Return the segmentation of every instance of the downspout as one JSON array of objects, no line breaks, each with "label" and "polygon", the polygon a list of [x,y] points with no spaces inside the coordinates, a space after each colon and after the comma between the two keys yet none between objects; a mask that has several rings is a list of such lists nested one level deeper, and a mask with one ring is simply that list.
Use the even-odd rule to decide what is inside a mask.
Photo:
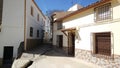
[{"label": "downspout", "polygon": [[53,14],[51,17],[51,25],[52,33],[52,37],[51,42],[52,40],[52,46],[53,44]]},{"label": "downspout", "polygon": [[26,33],[26,0],[24,0],[24,48],[25,52],[27,50],[27,46]]}]

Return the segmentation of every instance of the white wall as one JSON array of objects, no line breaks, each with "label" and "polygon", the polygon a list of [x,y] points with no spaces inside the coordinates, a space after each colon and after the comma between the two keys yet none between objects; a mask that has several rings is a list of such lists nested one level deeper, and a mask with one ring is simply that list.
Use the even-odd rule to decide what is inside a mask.
[{"label": "white wall", "polygon": [[3,56],[3,47],[6,46],[14,46],[14,58],[17,54],[17,49],[21,41],[24,41],[24,0],[3,0],[3,11],[2,26],[2,31],[0,33],[0,58],[4,57]]},{"label": "white wall", "polygon": [[47,42],[48,41],[52,38],[51,29],[50,20],[46,15],[45,27],[45,33],[48,33],[43,35],[45,35],[44,38]]},{"label": "white wall", "polygon": [[53,33],[53,45],[57,45],[57,35],[63,35],[63,46],[66,47],[67,47],[68,43],[67,45],[67,36],[64,36],[66,35],[62,32],[60,31],[62,30],[57,30],[57,23],[54,23],[53,28],[54,28]]},{"label": "white wall", "polygon": [[[63,26],[66,28],[69,28],[70,26],[75,27],[81,25],[82,26],[90,24],[93,24],[94,22],[94,13],[93,15],[94,9],[93,8],[88,10],[87,10],[78,14],[68,18],[64,20]],[[74,22],[74,23],[73,24],[73,22]]]},{"label": "white wall", "polygon": [[78,25],[80,28],[78,32],[79,34],[80,39],[78,39],[76,38],[75,44],[75,48],[87,50],[92,50],[91,46],[94,46],[92,45],[91,34],[95,33],[104,32],[111,32],[113,34],[113,38],[111,37],[113,43],[112,45],[113,47],[111,48],[114,48],[114,54],[120,55],[120,45],[119,47],[120,41],[120,37],[119,39],[120,35],[120,31],[117,29],[120,29],[119,24],[120,26],[120,16],[118,15],[120,10],[120,3],[114,2],[113,0],[112,4],[113,10],[113,20],[105,22],[101,22],[97,23],[94,22],[94,14],[93,9],[90,9],[86,11],[76,15],[75,17],[75,15],[70,18],[64,20],[65,24],[64,22],[63,25],[65,28],[77,27]]},{"label": "white wall", "polygon": [[91,36],[92,33],[107,32],[111,32],[113,35],[113,37],[111,37],[113,43],[114,44],[110,45],[114,47],[114,54],[119,54],[120,55],[119,51],[120,53],[120,45],[119,47],[120,41],[119,43],[120,39],[119,36],[120,38],[120,31],[117,29],[120,29],[119,24],[120,26],[120,22],[115,22],[113,23],[101,25],[97,25],[89,27],[80,28],[79,33],[80,39],[78,40],[77,38],[76,41],[75,45],[77,45],[75,47],[79,49],[89,50],[93,50],[91,48],[92,44],[90,43],[92,43]]},{"label": "white wall", "polygon": [[[120,30],[119,32],[120,26],[119,28],[120,22],[120,14],[119,16],[120,12],[119,14],[120,8],[120,3],[117,2],[113,0],[112,2],[113,16],[113,20],[112,20],[105,22],[106,21],[98,22],[99,23],[94,22],[94,9],[92,8],[80,13],[67,18],[63,20],[64,24],[63,22],[63,26],[66,28],[64,29],[68,28],[77,27],[75,28],[80,27],[79,31],[77,28],[78,34],[76,33],[76,36],[78,36],[81,38],[76,38],[75,43],[75,48],[80,49],[88,50],[92,50],[91,46],[93,46],[92,43],[91,37],[93,36],[90,36],[94,33],[105,32],[111,32],[113,35],[114,36],[110,38],[113,39],[110,41],[114,42],[112,44],[112,48],[114,48],[114,54],[120,55]],[[57,26],[56,28],[56,23],[54,23],[54,33],[53,37],[54,35],[53,39],[56,40],[56,35],[58,35],[62,33],[61,31],[56,30]],[[65,42],[64,45],[65,46],[67,46],[67,42]],[[53,42],[54,46],[56,43],[54,40]],[[63,40],[65,41],[67,40]]]},{"label": "white wall", "polygon": [[67,10],[70,11],[75,11],[83,7],[78,4],[76,4],[74,5]]},{"label": "white wall", "polygon": [[49,32],[50,30],[50,20],[46,15],[45,26],[45,32]]},{"label": "white wall", "polygon": [[[2,18],[3,16],[2,21],[2,31],[0,33],[0,58],[4,57],[3,56],[3,47],[6,46],[13,46],[14,48],[14,57],[18,56],[17,55],[17,50],[19,46],[21,41],[24,41],[24,0],[3,0],[3,14]],[[33,0],[26,0],[27,2],[26,6],[27,10],[26,13],[27,11],[27,19],[26,17],[27,21],[27,38],[30,38],[31,40],[31,37],[29,37],[29,33],[30,27],[33,27],[34,28],[34,32],[32,33],[34,33],[32,39],[34,38],[34,39],[38,38],[36,39],[40,39],[42,38],[41,33],[42,35],[41,30],[43,30],[44,24],[42,20],[42,18],[45,22],[45,19],[42,14],[42,13],[38,11],[37,7],[35,5],[32,1]],[[30,13],[31,7],[32,4],[34,11],[34,17],[32,17]],[[39,36],[41,37],[37,38],[37,29],[39,29],[40,34]],[[39,14],[40,21],[37,21],[37,16],[38,12]]]},{"label": "white wall", "polygon": [[[44,28],[43,29],[44,25],[44,21],[45,19],[42,14],[38,9],[34,3],[33,4],[32,0],[27,0],[27,38],[30,39],[41,39],[42,37],[42,31]],[[33,27],[33,37],[30,37],[30,27]],[[31,14],[31,5],[33,8],[33,17]],[[39,30],[39,34],[41,34],[39,36],[41,37],[37,37],[37,30]],[[37,16],[39,13],[39,21],[37,20]]]}]

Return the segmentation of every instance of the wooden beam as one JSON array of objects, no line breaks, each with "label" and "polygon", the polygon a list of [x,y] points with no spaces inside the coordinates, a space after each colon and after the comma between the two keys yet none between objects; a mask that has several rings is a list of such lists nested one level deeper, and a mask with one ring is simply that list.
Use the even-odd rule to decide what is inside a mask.
[{"label": "wooden beam", "polygon": [[66,31],[61,31],[66,35],[64,36],[69,36],[64,32]]}]

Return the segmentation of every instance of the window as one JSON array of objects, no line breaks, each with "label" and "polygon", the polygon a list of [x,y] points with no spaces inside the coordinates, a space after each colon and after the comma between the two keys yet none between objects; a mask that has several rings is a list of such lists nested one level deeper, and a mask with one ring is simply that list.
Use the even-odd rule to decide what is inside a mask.
[{"label": "window", "polygon": [[95,50],[94,48],[95,54],[98,54],[110,56],[111,54],[111,33],[110,32],[107,32],[103,33],[95,33],[95,42],[94,40],[95,44]]},{"label": "window", "polygon": [[31,14],[33,17],[33,13],[34,11],[32,5],[31,7]]},{"label": "window", "polygon": [[37,37],[39,37],[39,30],[37,30]]},{"label": "window", "polygon": [[62,23],[60,22],[57,23],[57,27],[58,31],[60,29],[62,29]]},{"label": "window", "polygon": [[39,13],[37,16],[37,21],[39,21]]},{"label": "window", "polygon": [[95,16],[95,21],[99,21],[111,19],[112,18],[111,7],[111,3],[106,3],[108,4],[105,4],[101,6],[95,8],[94,10],[95,14],[94,12]]},{"label": "window", "polygon": [[33,27],[30,27],[30,37],[33,37]]}]

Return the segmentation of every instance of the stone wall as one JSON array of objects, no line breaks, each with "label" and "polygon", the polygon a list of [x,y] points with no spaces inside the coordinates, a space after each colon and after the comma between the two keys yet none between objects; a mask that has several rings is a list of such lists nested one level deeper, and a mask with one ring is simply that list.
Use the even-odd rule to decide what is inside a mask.
[{"label": "stone wall", "polygon": [[84,50],[76,49],[75,50],[75,57],[85,61],[88,62],[95,64],[103,68],[120,68],[120,56],[118,55],[110,56],[100,55],[92,54],[91,51]]}]

